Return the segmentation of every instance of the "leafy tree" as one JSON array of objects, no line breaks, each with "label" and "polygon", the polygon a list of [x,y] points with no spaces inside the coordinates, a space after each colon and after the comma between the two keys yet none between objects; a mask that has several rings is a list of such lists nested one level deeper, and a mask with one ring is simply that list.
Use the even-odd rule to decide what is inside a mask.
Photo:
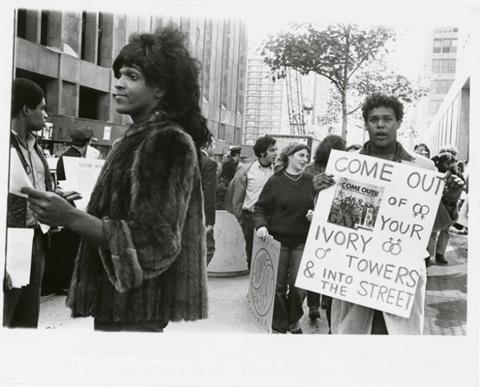
[{"label": "leafy tree", "polygon": [[346,139],[348,109],[347,92],[351,86],[352,78],[356,73],[378,57],[387,52],[386,45],[387,41],[394,39],[394,34],[392,30],[383,26],[363,28],[353,24],[339,24],[323,27],[310,23],[302,23],[294,26],[291,31],[271,36],[262,43],[262,53],[265,62],[272,70],[274,80],[286,77],[286,68],[290,67],[304,75],[314,72],[329,79],[338,91],[340,96],[342,116],[342,136]]}]

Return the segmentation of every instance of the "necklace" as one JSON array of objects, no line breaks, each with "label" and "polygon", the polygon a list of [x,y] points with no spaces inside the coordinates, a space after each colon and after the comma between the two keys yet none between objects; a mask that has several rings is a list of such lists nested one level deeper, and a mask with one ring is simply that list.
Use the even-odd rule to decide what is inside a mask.
[{"label": "necklace", "polygon": [[298,175],[292,175],[296,177],[294,177],[293,178],[291,174],[290,174],[284,170],[284,175],[292,181],[296,182],[297,181],[303,176],[304,172],[302,172]]}]

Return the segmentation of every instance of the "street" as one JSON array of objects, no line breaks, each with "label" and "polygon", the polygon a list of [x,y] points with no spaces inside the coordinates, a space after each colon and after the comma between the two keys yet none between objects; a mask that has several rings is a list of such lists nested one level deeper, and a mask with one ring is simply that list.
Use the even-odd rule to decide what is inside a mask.
[{"label": "street", "polygon": [[[449,263],[444,266],[437,265],[434,260],[427,270],[427,288],[424,331],[424,335],[465,335],[467,327],[467,235],[459,235],[455,229],[451,228],[451,235],[445,256]],[[247,292],[249,280],[247,275],[233,277],[209,277],[208,281],[209,291],[209,319],[191,322],[170,323],[165,332],[199,333],[203,332],[216,333],[260,333],[264,332],[249,311],[247,299]],[[72,319],[69,314],[69,310],[65,305],[65,296],[58,296],[51,295],[42,297],[39,324],[39,329],[72,329],[93,330],[93,318],[80,318]],[[321,317],[312,323],[308,317],[308,309],[305,301],[304,306],[305,313],[301,320],[301,324],[304,334],[328,334],[328,329],[325,312],[321,310]]]}]

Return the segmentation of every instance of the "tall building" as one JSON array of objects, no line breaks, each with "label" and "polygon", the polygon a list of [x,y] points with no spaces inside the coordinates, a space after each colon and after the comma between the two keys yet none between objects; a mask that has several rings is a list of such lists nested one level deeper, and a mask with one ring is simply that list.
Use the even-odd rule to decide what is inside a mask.
[{"label": "tall building", "polygon": [[244,143],[250,145],[254,144],[257,138],[265,134],[278,134],[282,133],[282,106],[284,91],[284,80],[273,82],[269,67],[263,63],[262,57],[251,47],[248,52],[247,67],[247,79],[245,109]]},{"label": "tall building", "polygon": [[425,131],[424,140],[430,146],[432,155],[436,154],[442,146],[454,145],[458,150],[458,159],[463,160],[469,160],[470,114],[470,80],[474,65],[476,65],[474,57],[474,46],[472,42],[472,35],[469,31],[461,30],[458,36],[457,71],[448,92],[444,97],[436,113],[433,117],[427,130]]},{"label": "tall building", "polygon": [[419,105],[416,120],[417,130],[423,130],[427,128],[441,105],[455,78],[457,63],[458,27],[440,27],[434,29],[431,34],[427,37],[425,61],[425,74],[430,80],[430,93]]},{"label": "tall building", "polygon": [[245,92],[247,37],[245,23],[237,20],[195,18],[125,15],[94,12],[67,12],[56,10],[17,9],[16,13],[14,65],[14,76],[29,78],[41,85],[46,92],[52,144],[68,141],[68,130],[75,127],[87,127],[94,128],[97,145],[108,150],[114,140],[122,135],[129,121],[128,117],[116,113],[111,96],[114,89],[115,81],[111,68],[112,62],[131,34],[137,32],[151,32],[160,27],[173,24],[187,34],[190,53],[199,61],[202,67],[200,78],[202,111],[214,136],[221,140],[218,144],[241,143]]}]

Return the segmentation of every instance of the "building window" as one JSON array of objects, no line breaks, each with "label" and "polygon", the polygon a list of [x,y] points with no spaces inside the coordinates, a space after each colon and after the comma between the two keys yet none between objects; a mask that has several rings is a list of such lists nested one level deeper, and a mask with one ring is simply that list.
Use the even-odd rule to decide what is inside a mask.
[{"label": "building window", "polygon": [[26,38],[26,31],[27,17],[27,13],[26,9],[18,9],[17,14],[17,36],[24,39]]},{"label": "building window", "polygon": [[218,135],[218,139],[226,140],[225,139],[225,134],[226,128],[225,124],[220,124]]},{"label": "building window", "polygon": [[439,53],[441,52],[442,40],[443,39],[434,39],[433,46],[433,53]]},{"label": "building window", "polygon": [[41,27],[40,44],[45,46],[48,45],[48,18],[49,14],[48,11],[42,11],[41,14]]}]

